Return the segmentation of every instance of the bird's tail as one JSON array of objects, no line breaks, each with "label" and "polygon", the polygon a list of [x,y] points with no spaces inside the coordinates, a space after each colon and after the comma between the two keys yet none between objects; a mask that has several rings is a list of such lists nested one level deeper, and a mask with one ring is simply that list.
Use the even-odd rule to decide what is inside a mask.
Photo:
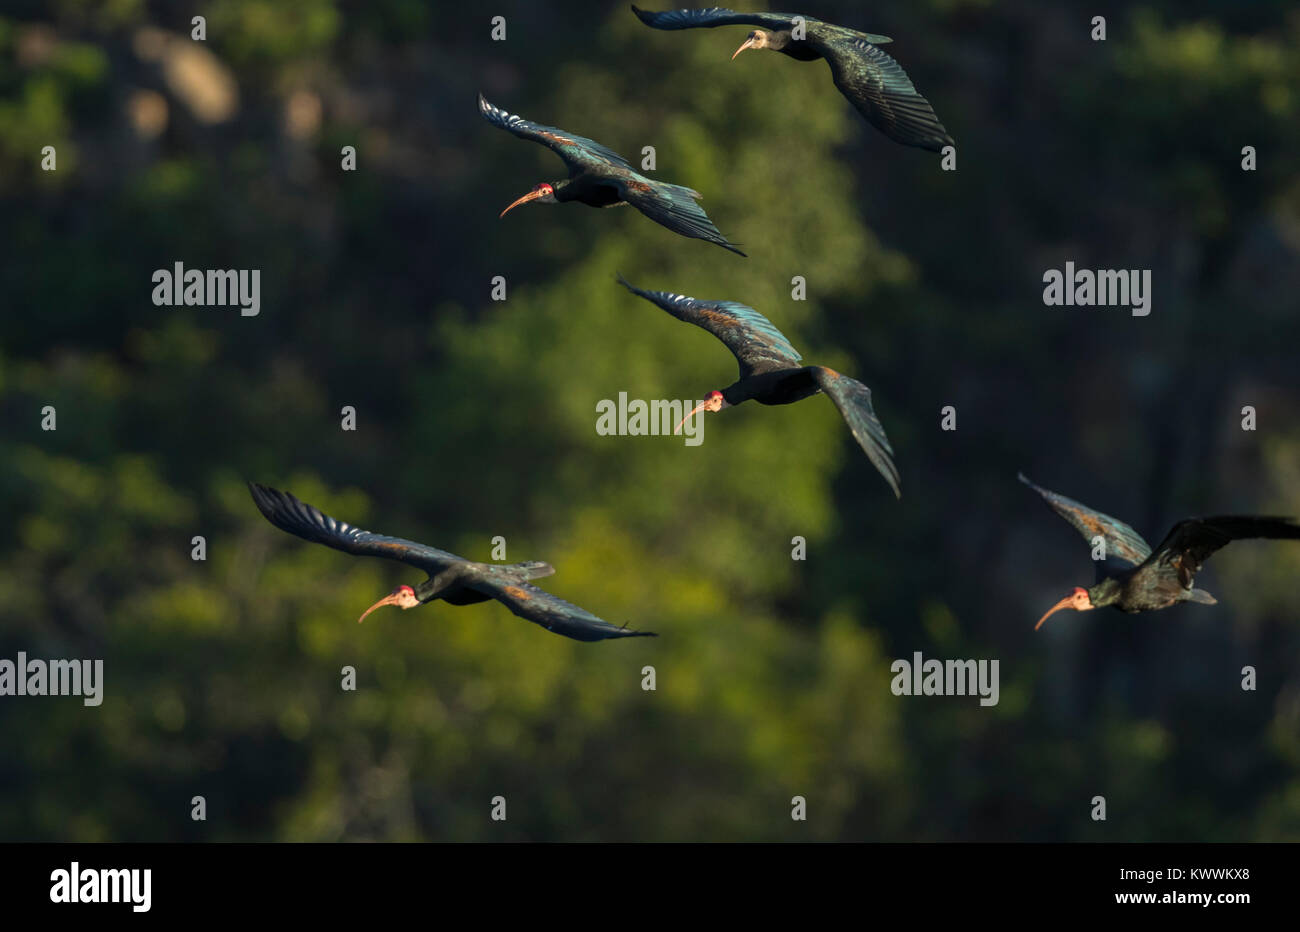
[{"label": "bird's tail", "polygon": [[1188,590],[1187,600],[1203,604],[1217,604],[1218,600],[1205,590],[1197,589]]}]

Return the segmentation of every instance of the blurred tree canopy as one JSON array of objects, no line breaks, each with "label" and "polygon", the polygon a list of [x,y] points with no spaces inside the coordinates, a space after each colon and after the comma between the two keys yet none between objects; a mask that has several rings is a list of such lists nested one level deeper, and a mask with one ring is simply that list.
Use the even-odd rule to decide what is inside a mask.
[{"label": "blurred tree canopy", "polygon": [[[890,48],[959,142],[956,172],[871,130],[833,88],[826,67],[759,53],[728,62],[743,30],[650,31],[619,2],[506,2],[507,41],[491,41],[489,14],[411,0],[213,0],[192,10],[143,0],[10,3],[0,20],[0,412],[0,499],[9,533],[0,544],[0,657],[103,657],[105,702],[0,697],[0,838],[7,840],[1300,840],[1300,546],[1242,542],[1217,555],[1203,578],[1222,603],[1135,617],[1100,612],[1030,629],[1043,608],[1091,575],[1082,542],[1014,479],[1017,471],[1130,522],[1154,541],[1177,517],[1216,512],[1300,513],[1300,175],[1300,19],[1291,3],[938,0],[877,6],[822,0],[808,14],[896,38]],[[904,477],[896,503],[826,400],[709,415],[699,448],[675,438],[597,436],[595,404],[605,398],[698,398],[736,377],[724,348],[621,289],[616,272],[640,286],[749,303],[771,318],[806,356],[869,383]],[[552,561],[551,592],[661,637],[590,645],[551,636],[493,604],[355,616],[414,571],[300,542],[268,526],[247,496],[248,478],[287,489],[339,519],[488,560],[493,536],[506,537],[509,559]],[[564,169],[551,153],[491,128],[474,107],[477,92],[508,111],[592,137],[633,158],[653,144],[659,178],[690,185],[749,261],[671,234],[632,211],[501,207]],[[1082,267],[1153,269],[1153,313],[1042,306],[1042,272],[1070,259]],[[262,311],[153,306],[151,274],[179,260],[188,268],[260,268]],[[913,655],[1000,660],[1002,700],[894,697],[889,663]],[[1108,822],[1088,818],[1093,795],[1108,797]],[[1107,41],[1090,40],[1092,16],[1108,17]],[[192,796],[207,797],[208,821],[190,820]],[[495,795],[508,798],[508,821],[488,819]],[[957,407],[958,430],[940,431],[942,406]],[[357,408],[358,430],[339,430],[343,405]],[[1240,430],[1242,406],[1257,408],[1258,431]],[[494,275],[507,278],[508,301],[489,300]],[[207,17],[206,42],[189,38],[194,13]],[[808,821],[790,820],[794,795],[808,799]],[[192,536],[208,539],[207,561],[190,559]],[[339,689],[345,664],[359,672],[356,692]],[[791,300],[794,275],[807,278],[809,301]],[[1258,690],[1241,690],[1243,666],[1258,669]],[[807,538],[808,560],[791,560],[792,537]],[[1258,168],[1242,171],[1242,146],[1256,147]],[[359,170],[339,170],[349,144]]]}]

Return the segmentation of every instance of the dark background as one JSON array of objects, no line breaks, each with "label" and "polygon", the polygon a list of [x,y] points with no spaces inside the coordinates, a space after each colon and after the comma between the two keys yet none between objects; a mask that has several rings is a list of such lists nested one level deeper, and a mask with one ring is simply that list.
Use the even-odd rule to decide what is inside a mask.
[{"label": "dark background", "polygon": [[[1247,541],[1216,555],[1199,582],[1222,600],[1143,616],[1063,613],[1034,633],[1039,614],[1093,574],[1086,544],[1015,479],[1017,472],[1131,523],[1155,543],[1175,519],[1204,512],[1300,513],[1297,289],[1300,285],[1300,19],[1292,2],[847,2],[821,1],[807,14],[896,38],[890,47],[959,143],[957,172],[872,130],[834,89],[825,66],[758,51],[727,62],[746,29],[652,32],[619,3],[506,2],[487,9],[394,0],[7,3],[0,19],[0,458],[0,656],[104,658],[106,700],[93,710],[70,698],[0,698],[0,840],[1295,840],[1300,837],[1300,651],[1294,590],[1300,546]],[[869,383],[904,479],[897,503],[825,399],[711,415],[696,449],[675,438],[597,436],[595,406],[601,398],[698,398],[736,376],[726,349],[617,287],[616,271],[642,286],[753,304],[816,361]],[[358,614],[416,571],[299,542],[266,524],[247,497],[246,478],[288,489],[339,518],[487,561],[493,535],[506,536],[509,560],[547,559],[559,569],[545,587],[609,619],[660,632],[660,638],[584,645],[549,635],[494,604]],[[474,106],[477,91],[508,111],[595,138],[639,162],[642,145],[656,146],[659,178],[698,188],[712,218],[752,259],[673,235],[633,212],[531,206],[497,220],[507,202],[564,170],[553,154],[490,127]],[[1153,270],[1153,312],[1043,306],[1042,273],[1065,264]],[[150,275],[179,261],[191,268],[260,268],[263,310],[154,307]],[[919,650],[929,658],[998,658],[1002,700],[894,697],[889,663]],[[359,171],[339,171],[341,146],[357,146]],[[509,300],[489,301],[491,276],[508,278]],[[791,796],[808,798],[808,822],[790,821]],[[507,17],[507,41],[490,42],[490,16]],[[194,13],[207,16],[207,42],[188,38]],[[1108,41],[1090,40],[1092,16],[1108,16]],[[57,146],[58,171],[39,170],[43,145]],[[958,431],[939,430],[942,406],[958,408]],[[192,535],[208,538],[207,562],[190,560]],[[192,796],[207,797],[208,821],[190,821]],[[57,407],[57,432],[40,430],[42,405]],[[342,666],[357,667],[359,690],[340,690]],[[793,275],[808,279],[809,301],[791,301]],[[356,406],[359,430],[340,430],[342,406]],[[488,819],[495,795],[508,798],[507,822]],[[808,539],[807,562],[790,560],[792,536]],[[1258,149],[1258,171],[1241,171],[1242,146]],[[1107,797],[1108,821],[1089,818],[1093,796]],[[1258,409],[1258,431],[1241,430],[1242,406]],[[1258,691],[1241,690],[1242,666],[1258,669]],[[656,666],[658,690],[640,689],[644,665]]]}]

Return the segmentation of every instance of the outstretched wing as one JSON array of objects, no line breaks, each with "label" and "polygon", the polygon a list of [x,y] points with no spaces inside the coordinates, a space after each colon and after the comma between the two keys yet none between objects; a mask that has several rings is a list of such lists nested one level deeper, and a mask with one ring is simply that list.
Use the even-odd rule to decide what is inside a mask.
[{"label": "outstretched wing", "polygon": [[[893,41],[888,36],[865,33],[804,17],[805,35],[788,47],[793,50],[806,50],[827,59],[836,87],[872,125],[899,143],[937,151],[954,143],[927,100],[919,94],[901,66],[877,46]],[[780,13],[740,13],[725,8],[648,12],[633,6],[633,10],[644,23],[657,29],[672,30],[740,24],[754,25],[777,31],[792,30],[797,15]],[[795,54],[801,58],[813,58],[814,54]]]},{"label": "outstretched wing", "polygon": [[616,152],[592,140],[552,127],[534,123],[519,116],[510,114],[492,105],[480,93],[479,107],[482,114],[490,123],[519,137],[540,143],[548,147],[563,159],[573,175],[586,171],[606,167],[633,170],[627,160]]},{"label": "outstretched wing", "polygon": [[[682,9],[671,11],[645,11],[632,4],[631,9],[643,23],[654,28],[664,30],[677,30],[693,28],[711,28],[720,26],[742,24],[757,26],[772,30],[791,29],[797,15],[772,12],[739,12],[720,7],[697,9]],[[818,22],[814,18],[804,17],[804,22]]]},{"label": "outstretched wing", "polygon": [[738,359],[742,378],[758,372],[799,366],[801,357],[788,340],[772,323],[751,307],[731,301],[707,301],[661,291],[650,291],[637,288],[619,276],[618,281],[635,294],[657,305],[678,319],[705,329],[725,344]]},{"label": "outstretched wing", "polygon": [[1139,534],[1126,524],[1114,518],[1091,509],[1074,500],[1042,488],[1027,479],[1023,474],[1018,474],[1019,480],[1040,494],[1056,512],[1076,528],[1089,543],[1099,534],[1105,542],[1107,555],[1127,564],[1135,566],[1145,561],[1151,554],[1151,547]]},{"label": "outstretched wing", "polygon": [[1283,539],[1300,539],[1300,519],[1289,517],[1230,516],[1185,519],[1175,525],[1149,558],[1148,562],[1174,573],[1184,588],[1190,588],[1195,575],[1209,556],[1234,540],[1258,538]]},{"label": "outstretched wing", "polygon": [[249,486],[254,502],[269,522],[284,531],[309,541],[325,545],[349,554],[390,558],[420,568],[432,575],[454,564],[466,562],[460,557],[433,547],[408,540],[371,533],[328,516],[312,506],[301,501],[291,494],[250,482]]},{"label": "outstretched wing", "polygon": [[[720,7],[656,12],[642,10],[632,4],[632,10],[646,25],[663,30],[677,30],[695,28],[711,28],[735,24],[753,25],[775,31],[793,30],[799,19],[807,29],[807,39],[823,29],[838,29],[815,18],[803,15],[772,12],[739,12]],[[875,44],[885,44],[894,41],[888,36],[865,33],[854,33]]]},{"label": "outstretched wing", "polygon": [[836,87],[872,125],[898,143],[936,151],[954,143],[927,100],[918,93],[906,73],[896,61],[867,38],[850,30],[836,28],[809,33],[809,44],[828,61]]},{"label": "outstretched wing", "polygon": [[617,185],[622,199],[656,222],[681,235],[704,240],[719,245],[745,258],[745,253],[723,236],[697,202],[698,192],[680,185],[645,180],[639,176],[618,180]]},{"label": "outstretched wing", "polygon": [[[822,29],[835,28],[813,17],[803,15],[772,12],[739,12],[720,7],[656,12],[642,10],[633,5],[632,10],[646,25],[663,30],[678,30],[694,28],[710,28],[736,24],[753,25],[775,31],[792,30],[801,18],[809,38]],[[885,44],[893,41],[889,36],[864,33],[855,33],[876,44]]]},{"label": "outstretched wing", "polygon": [[870,389],[863,383],[825,367],[811,367],[812,378],[839,410],[854,436],[873,464],[886,480],[897,497],[901,498],[900,475],[892,457],[893,451],[883,428],[873,409]]},{"label": "outstretched wing", "polygon": [[654,632],[632,630],[611,624],[585,610],[530,584],[504,581],[491,576],[485,576],[466,584],[471,588],[503,603],[517,616],[533,622],[555,633],[580,641],[595,641],[614,638],[649,636],[657,636]]}]

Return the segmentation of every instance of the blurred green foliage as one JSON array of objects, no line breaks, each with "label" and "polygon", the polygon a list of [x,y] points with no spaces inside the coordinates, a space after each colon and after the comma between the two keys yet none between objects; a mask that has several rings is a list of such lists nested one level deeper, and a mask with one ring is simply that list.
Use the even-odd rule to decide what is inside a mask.
[{"label": "blurred green foliage", "polygon": [[[0,412],[0,503],[10,532],[0,546],[0,656],[104,657],[106,700],[93,710],[72,699],[0,699],[0,838],[32,840],[680,840],[1295,840],[1300,837],[1300,647],[1294,590],[1300,547],[1239,543],[1214,559],[1205,582],[1223,603],[1144,616],[1065,617],[1035,636],[1032,619],[1090,571],[1080,541],[1014,481],[1017,470],[1158,535],[1178,516],[1214,511],[1300,512],[1299,265],[1300,20],[1288,3],[1147,2],[1110,12],[1107,43],[1087,39],[1096,4],[929,1],[874,9],[828,0],[810,14],[896,38],[891,48],[960,143],[957,173],[872,131],[833,89],[826,68],[759,54],[728,63],[740,30],[651,32],[619,3],[507,3],[508,41],[490,42],[488,15],[400,0],[209,3],[207,61],[188,57],[191,12],[165,4],[54,1],[0,17]],[[696,398],[735,379],[726,350],[618,287],[615,272],[642,286],[749,303],[768,315],[806,356],[864,379],[898,452],[905,498],[895,503],[826,400],[710,415],[703,439],[598,437],[594,405],[602,398]],[[413,571],[308,545],[270,528],[247,498],[246,478],[285,488],[340,519],[487,560],[494,535],[507,538],[509,560],[547,559],[559,570],[545,587],[609,619],[660,632],[659,639],[584,645],[549,635],[493,604],[354,617]],[[752,259],[672,235],[632,211],[527,208],[497,221],[501,206],[564,169],[552,154],[489,127],[473,105],[478,90],[504,109],[593,137],[632,157],[655,145],[659,177],[702,190],[710,216]],[[1064,263],[1155,270],[1154,314],[1042,307],[1041,274]],[[1000,659],[1001,704],[892,696],[890,661],[924,655]],[[152,306],[150,273],[178,261],[192,268],[261,268],[262,313]],[[239,91],[230,119],[205,118],[201,95],[228,78]],[[1241,405],[1259,408],[1259,432],[1238,430]],[[339,171],[341,146],[357,146],[359,172]],[[944,404],[958,407],[957,433],[937,429]],[[1109,822],[1087,818],[1095,794],[1108,797]],[[507,276],[509,300],[489,301],[492,275]],[[811,300],[791,301],[791,276],[806,276]],[[1241,146],[1257,146],[1259,170],[1241,172]],[[508,822],[488,820],[494,795],[508,798]],[[208,822],[189,820],[192,796],[208,798]],[[342,405],[357,407],[359,430],[339,430]],[[1259,669],[1258,692],[1240,690],[1243,665]],[[808,798],[808,822],[789,819],[793,795]],[[208,538],[207,562],[190,560],[192,535]],[[358,691],[339,689],[342,666],[358,669]],[[40,430],[42,406],[57,407],[58,431]],[[44,145],[57,147],[58,171],[39,170]],[[808,539],[808,561],[789,559],[794,535]],[[641,690],[643,666],[656,667],[658,690]]]}]

